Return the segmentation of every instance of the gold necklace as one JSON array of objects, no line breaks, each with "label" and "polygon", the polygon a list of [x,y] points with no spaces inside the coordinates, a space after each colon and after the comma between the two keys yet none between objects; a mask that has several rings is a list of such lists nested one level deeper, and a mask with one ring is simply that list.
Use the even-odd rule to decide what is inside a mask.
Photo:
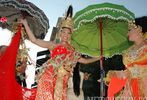
[{"label": "gold necklace", "polygon": [[130,49],[128,53],[129,53],[129,57],[133,60],[134,60],[141,55],[140,54],[140,53],[143,49],[142,48],[145,43],[146,42],[143,42],[138,45],[135,45]]},{"label": "gold necklace", "polygon": [[141,48],[145,43],[145,41],[142,41],[139,45],[135,45],[135,43],[132,47],[131,50],[137,50]]}]

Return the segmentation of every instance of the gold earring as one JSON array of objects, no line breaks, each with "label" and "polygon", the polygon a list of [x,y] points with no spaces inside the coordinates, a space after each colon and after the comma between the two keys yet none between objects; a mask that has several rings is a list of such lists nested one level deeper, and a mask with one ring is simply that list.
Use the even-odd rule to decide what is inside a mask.
[{"label": "gold earring", "polygon": [[143,35],[144,40],[147,40],[147,33],[146,31]]}]

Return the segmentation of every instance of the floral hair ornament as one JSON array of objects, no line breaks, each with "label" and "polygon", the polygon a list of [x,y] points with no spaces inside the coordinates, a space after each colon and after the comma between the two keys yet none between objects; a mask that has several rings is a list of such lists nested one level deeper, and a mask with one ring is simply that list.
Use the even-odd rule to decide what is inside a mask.
[{"label": "floral hair ornament", "polygon": [[0,18],[0,22],[2,23],[6,23],[7,21],[7,17],[4,16]]},{"label": "floral hair ornament", "polygon": [[128,29],[138,28],[137,27],[136,25],[135,22],[129,21],[128,24]]},{"label": "floral hair ornament", "polygon": [[62,29],[63,28],[69,28],[71,31],[72,34],[73,30],[73,22],[72,17],[73,11],[73,7],[70,5],[68,9],[65,17],[63,17],[59,27]]},{"label": "floral hair ornament", "polygon": [[139,30],[139,32],[142,32],[142,27],[138,25],[134,24],[136,23],[131,21],[129,22],[128,23],[128,28],[129,30],[134,28]]}]

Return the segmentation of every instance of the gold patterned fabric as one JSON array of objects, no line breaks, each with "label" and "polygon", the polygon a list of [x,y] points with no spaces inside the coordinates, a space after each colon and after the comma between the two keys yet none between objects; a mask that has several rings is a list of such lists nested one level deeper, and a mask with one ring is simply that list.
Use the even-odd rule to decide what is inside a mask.
[{"label": "gold patterned fabric", "polygon": [[[124,57],[123,61],[127,69],[128,73],[127,72],[128,76],[127,74],[128,78],[128,83],[129,87],[126,86],[124,89],[124,91],[132,91],[132,96],[137,95],[135,96],[139,95],[138,96],[137,98],[139,98],[135,100],[137,100],[141,97],[146,97],[147,100],[147,84],[146,86],[147,78],[147,44],[143,43],[145,44],[143,44],[139,47],[136,47],[139,49],[135,49],[135,46],[133,49],[133,47],[128,50],[124,55]],[[137,82],[133,83],[132,83],[132,80]],[[133,85],[137,87],[135,87],[131,86]],[[138,87],[138,89],[135,88]]]}]

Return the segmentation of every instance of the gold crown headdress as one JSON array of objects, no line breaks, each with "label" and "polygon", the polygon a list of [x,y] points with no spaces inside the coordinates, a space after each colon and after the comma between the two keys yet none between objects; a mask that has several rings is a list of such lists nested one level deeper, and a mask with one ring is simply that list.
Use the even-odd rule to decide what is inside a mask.
[{"label": "gold crown headdress", "polygon": [[138,29],[141,33],[142,31],[142,27],[138,25],[137,26],[134,22],[130,21],[129,23],[128,21],[128,29],[134,29],[132,28]]},{"label": "gold crown headdress", "polygon": [[147,40],[147,32],[145,32],[144,35],[143,35],[145,40]]},{"label": "gold crown headdress", "polygon": [[73,30],[73,22],[72,17],[73,9],[71,5],[70,5],[67,12],[65,17],[62,19],[59,27],[61,28],[65,27],[71,29],[72,32]]}]

